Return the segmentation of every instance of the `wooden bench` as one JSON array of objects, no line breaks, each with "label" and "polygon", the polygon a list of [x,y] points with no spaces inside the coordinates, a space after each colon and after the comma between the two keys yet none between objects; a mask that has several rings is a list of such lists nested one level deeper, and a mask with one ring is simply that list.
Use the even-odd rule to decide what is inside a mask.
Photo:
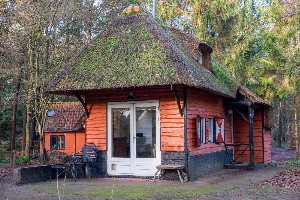
[{"label": "wooden bench", "polygon": [[[188,181],[188,177],[186,173],[184,173],[182,169],[185,167],[182,165],[159,165],[155,167],[158,169],[154,176],[153,182],[155,182],[156,176],[158,173],[159,171],[160,173],[158,179],[160,179],[162,172],[162,170],[168,169],[169,170],[177,170],[179,178],[182,183]],[[181,175],[181,174],[183,175],[183,180]]]}]

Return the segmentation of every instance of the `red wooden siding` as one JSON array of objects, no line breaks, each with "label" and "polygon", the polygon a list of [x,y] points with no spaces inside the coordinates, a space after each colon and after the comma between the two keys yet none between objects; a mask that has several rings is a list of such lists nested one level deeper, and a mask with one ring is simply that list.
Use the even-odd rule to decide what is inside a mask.
[{"label": "red wooden siding", "polygon": [[[231,129],[230,116],[226,116],[226,112],[223,106],[222,97],[207,91],[200,89],[188,87],[187,90],[187,144],[189,151],[190,156],[209,153],[218,151],[225,150],[224,144],[207,143],[209,137],[208,122],[208,118],[213,118],[217,116],[225,118],[225,143],[231,143]],[[196,126],[195,122],[196,114],[206,118],[206,144],[201,144],[201,146],[197,148],[196,133]]]},{"label": "red wooden siding", "polygon": [[[64,135],[65,137],[65,150],[58,150],[58,151],[69,154],[74,154],[75,152],[75,132],[63,132],[59,133],[55,132],[56,133],[46,132],[45,135],[45,146],[46,150],[50,150],[50,135]],[[82,149],[82,147],[85,142],[85,133],[83,132],[76,132],[76,152],[81,151]],[[40,152],[42,152],[42,145],[40,145]]]},{"label": "red wooden siding", "polygon": [[[254,161],[260,163],[264,162],[263,161],[263,155],[262,132],[262,119],[261,112],[259,112],[256,109],[254,114],[253,121],[253,126],[254,148]],[[247,122],[243,119],[241,115],[236,112],[234,112],[234,128],[236,131],[234,134],[234,143],[249,143],[249,126]],[[239,162],[250,162],[250,149],[248,146],[248,148],[244,153]],[[238,110],[243,113],[246,118],[248,119],[248,112],[249,111],[245,110],[244,111]],[[243,145],[236,154],[240,154],[243,149]]]},{"label": "red wooden siding", "polygon": [[265,165],[272,162],[271,147],[271,129],[269,128],[265,128],[264,131],[264,163]]},{"label": "red wooden siding", "polygon": [[[130,101],[143,100],[159,100],[160,104],[160,113],[161,151],[177,151],[184,152],[184,117],[180,115],[176,100],[171,86],[158,86],[156,87],[142,87],[130,89],[118,90],[89,91],[87,91],[86,97],[87,107],[90,113],[90,116],[87,120],[86,131],[87,129],[87,142],[94,142],[99,150],[106,150],[107,146],[106,144],[107,140],[107,128],[106,107],[108,102],[122,102],[127,101],[127,98],[132,91],[134,99]],[[178,93],[182,107],[183,105],[183,93],[182,86],[177,86]]]}]

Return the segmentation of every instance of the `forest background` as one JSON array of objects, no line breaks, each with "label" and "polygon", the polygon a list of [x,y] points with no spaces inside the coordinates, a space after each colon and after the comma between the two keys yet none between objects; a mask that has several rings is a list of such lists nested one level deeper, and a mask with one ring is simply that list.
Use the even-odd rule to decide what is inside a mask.
[{"label": "forest background", "polygon": [[[240,82],[272,104],[273,110],[272,146],[294,147],[299,153],[298,145],[300,84],[300,0],[157,0],[157,19],[191,34],[208,43],[214,49],[214,54],[233,76]],[[130,4],[138,4],[152,13],[152,0],[4,0],[0,0],[0,145],[10,141],[7,145],[3,145],[1,150],[14,149],[22,149],[28,156],[31,149],[36,148],[36,128],[43,120],[43,114],[48,107],[43,107],[45,102],[58,101],[77,101],[76,97],[60,96],[51,97],[43,93],[43,89],[53,78],[56,74],[83,45],[87,43]]]}]

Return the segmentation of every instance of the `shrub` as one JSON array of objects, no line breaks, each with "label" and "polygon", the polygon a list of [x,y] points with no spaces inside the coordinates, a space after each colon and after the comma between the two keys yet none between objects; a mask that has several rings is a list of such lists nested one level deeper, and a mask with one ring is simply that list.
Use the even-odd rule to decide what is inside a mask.
[{"label": "shrub", "polygon": [[10,162],[10,158],[8,157],[5,158],[1,157],[0,158],[0,163],[9,163]]},{"label": "shrub", "polygon": [[15,149],[20,149],[21,148],[21,144],[18,142],[16,142],[15,145]]},{"label": "shrub", "polygon": [[293,166],[300,167],[300,160],[291,160],[289,161],[285,161],[284,164],[286,166]]},{"label": "shrub", "polygon": [[30,155],[26,156],[23,156],[23,155],[19,157],[19,159],[18,163],[30,163]]},{"label": "shrub", "polygon": [[34,145],[30,147],[30,150],[38,150],[38,144],[34,144]]}]

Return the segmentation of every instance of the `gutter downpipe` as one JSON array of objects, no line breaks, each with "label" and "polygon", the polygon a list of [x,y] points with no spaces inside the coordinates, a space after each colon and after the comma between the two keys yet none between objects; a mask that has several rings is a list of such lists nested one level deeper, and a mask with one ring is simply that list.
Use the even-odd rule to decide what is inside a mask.
[{"label": "gutter downpipe", "polygon": [[188,156],[189,151],[188,153],[187,142],[187,86],[185,85],[183,85],[183,89],[184,103],[184,145],[185,161],[185,166],[188,177],[189,180],[189,171],[188,160],[189,154]]},{"label": "gutter downpipe", "polygon": [[152,12],[153,15],[154,20],[156,17],[156,0],[153,0],[153,14]]}]

